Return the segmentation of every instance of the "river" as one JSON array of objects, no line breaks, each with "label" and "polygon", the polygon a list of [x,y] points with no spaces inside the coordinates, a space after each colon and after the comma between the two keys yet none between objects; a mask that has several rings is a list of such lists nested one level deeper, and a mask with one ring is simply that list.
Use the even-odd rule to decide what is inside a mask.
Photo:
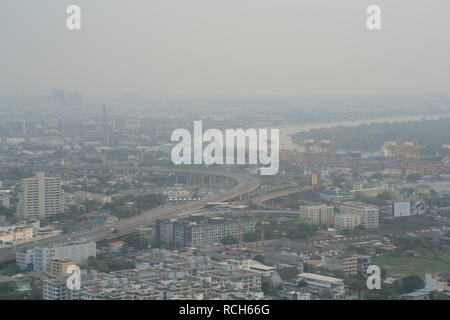
[{"label": "river", "polygon": [[296,133],[309,131],[313,129],[333,128],[338,126],[353,127],[365,124],[386,123],[402,122],[445,119],[450,118],[450,114],[437,114],[435,115],[417,115],[393,117],[379,118],[335,122],[315,123],[296,125],[287,125],[280,128],[280,149],[291,150],[304,151],[303,147],[293,142],[291,136]]}]

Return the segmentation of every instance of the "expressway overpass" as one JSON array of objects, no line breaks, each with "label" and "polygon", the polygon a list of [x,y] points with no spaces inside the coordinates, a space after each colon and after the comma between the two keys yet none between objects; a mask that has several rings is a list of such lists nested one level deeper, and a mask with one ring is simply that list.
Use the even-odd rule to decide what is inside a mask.
[{"label": "expressway overpass", "polygon": [[[233,180],[235,185],[221,194],[216,194],[201,200],[180,205],[174,206],[159,207],[145,212],[137,216],[122,220],[112,225],[102,226],[89,230],[78,232],[74,234],[65,234],[50,238],[9,247],[0,250],[0,262],[3,262],[15,259],[16,252],[26,247],[31,247],[49,244],[58,244],[70,241],[85,239],[93,241],[119,237],[133,232],[141,226],[154,222],[158,219],[175,217],[185,215],[200,210],[209,202],[221,202],[241,200],[249,197],[249,194],[259,188],[260,182],[256,176],[246,175],[240,174],[226,170],[216,169],[195,169],[163,168],[127,167],[90,166],[88,167],[79,167],[78,170],[113,170],[118,171],[122,170],[130,172],[134,171],[155,172],[169,174],[176,174],[192,176],[210,176],[223,178]],[[53,168],[42,166],[37,166],[30,169],[38,171],[56,172]],[[111,228],[114,228],[119,233],[112,233]],[[64,168],[56,168],[59,170]]]},{"label": "expressway overpass", "polygon": [[269,209],[273,208],[273,206],[266,203],[271,202],[280,198],[283,202],[291,197],[295,197],[305,191],[313,188],[310,186],[298,186],[265,194],[259,196],[252,199],[252,202],[259,207]]}]

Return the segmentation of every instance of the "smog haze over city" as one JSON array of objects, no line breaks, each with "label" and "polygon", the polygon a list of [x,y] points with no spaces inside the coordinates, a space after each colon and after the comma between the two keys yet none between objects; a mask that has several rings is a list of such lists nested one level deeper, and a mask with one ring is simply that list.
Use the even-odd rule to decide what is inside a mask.
[{"label": "smog haze over city", "polygon": [[0,0],[0,300],[147,300],[153,308],[163,308],[170,318],[278,317],[282,299],[284,308],[303,308],[313,301],[346,300],[450,300],[450,61],[450,2],[446,0],[344,0],[130,0]]}]

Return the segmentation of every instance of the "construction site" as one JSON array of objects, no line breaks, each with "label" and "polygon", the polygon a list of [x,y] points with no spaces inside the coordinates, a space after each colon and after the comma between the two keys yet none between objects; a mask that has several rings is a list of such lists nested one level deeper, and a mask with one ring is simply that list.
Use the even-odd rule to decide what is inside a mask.
[{"label": "construction site", "polygon": [[327,168],[347,168],[359,173],[370,171],[384,171],[388,174],[398,176],[406,176],[412,173],[417,173],[422,176],[446,174],[450,169],[450,145],[443,145],[441,150],[437,151],[437,156],[431,156],[422,154],[427,145],[421,145],[417,140],[406,140],[398,139],[386,142],[382,147],[384,153],[377,156],[369,156],[366,158],[361,157],[361,152],[338,152],[337,147],[339,143],[330,138],[326,140],[310,139],[303,142],[304,151],[302,152],[291,150],[280,150],[280,160],[296,164],[314,171]]}]

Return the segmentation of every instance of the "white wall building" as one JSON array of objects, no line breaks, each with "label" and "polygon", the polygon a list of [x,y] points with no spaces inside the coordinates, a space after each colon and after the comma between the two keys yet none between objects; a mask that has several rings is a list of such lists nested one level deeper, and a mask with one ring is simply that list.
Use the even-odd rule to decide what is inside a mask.
[{"label": "white wall building", "polygon": [[346,229],[352,229],[360,225],[362,220],[361,216],[360,215],[347,213],[345,214],[338,214],[336,215],[334,220],[335,228],[339,231],[345,230]]},{"label": "white wall building", "polygon": [[344,287],[344,282],[342,279],[325,276],[316,274],[308,273],[302,273],[298,275],[298,281],[305,281],[309,285],[325,288],[329,289],[335,296],[339,296],[345,294]]},{"label": "white wall building", "polygon": [[379,211],[377,207],[373,206],[368,206],[363,204],[350,202],[351,203],[343,203],[340,207],[340,212],[344,214],[356,214],[361,216],[361,223],[364,227],[369,228],[377,228],[379,225]]},{"label": "white wall building", "polygon": [[16,253],[16,261],[21,270],[32,270],[38,272],[47,272],[48,266],[52,259],[61,258],[72,258],[78,264],[86,264],[89,257],[96,257],[96,242],[91,242],[81,241],[79,242],[73,242],[64,244],[45,247],[37,247],[33,249],[28,249]]},{"label": "white wall building", "polygon": [[334,206],[322,205],[316,206],[299,206],[300,212],[300,219],[310,219],[313,225],[325,224],[329,222],[334,220]]},{"label": "white wall building", "polygon": [[17,215],[21,218],[29,219],[30,218],[37,218],[42,219],[51,215],[64,212],[64,200],[63,191],[61,187],[61,182],[59,177],[46,177],[44,172],[38,172],[35,177],[24,179],[21,182],[21,191],[19,194],[19,201],[17,205]]}]

